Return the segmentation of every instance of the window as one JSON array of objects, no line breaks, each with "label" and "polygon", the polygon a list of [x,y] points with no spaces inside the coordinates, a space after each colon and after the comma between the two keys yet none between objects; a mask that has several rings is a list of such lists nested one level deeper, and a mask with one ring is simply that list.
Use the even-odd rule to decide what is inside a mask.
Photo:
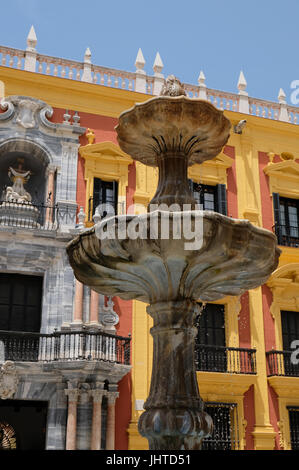
[{"label": "window", "polygon": [[225,334],[225,319],[224,306],[216,304],[207,304],[202,313],[196,320],[196,325],[198,329],[198,333],[196,341],[195,352],[197,370],[225,372],[227,369],[227,360]]},{"label": "window", "polygon": [[209,185],[200,184],[189,180],[190,187],[193,192],[194,197],[197,203],[201,206],[203,210],[209,210],[221,213],[225,215],[227,214],[226,189],[226,186],[223,184],[219,184],[215,186]]},{"label": "window", "polygon": [[291,445],[291,449],[294,450],[299,450],[299,407],[293,407],[289,406],[291,407],[287,407],[289,415],[290,435]]},{"label": "window", "polygon": [[239,449],[237,422],[237,404],[233,403],[213,403],[209,402],[205,404],[205,411],[212,417],[214,428],[212,436],[203,440],[202,447],[203,450],[235,450]]},{"label": "window", "polygon": [[287,246],[299,246],[299,200],[281,197],[278,193],[273,193],[274,214],[275,222],[275,232],[278,239],[279,244]]},{"label": "window", "polygon": [[40,332],[41,316],[41,308],[42,288],[43,278],[39,276],[29,276],[25,275],[0,273],[0,330],[34,332]]},{"label": "window", "polygon": [[104,211],[100,212],[101,217],[105,217],[107,214],[110,206],[112,206],[114,210],[114,214],[118,213],[117,212],[118,182],[114,181],[105,181],[99,178],[94,178],[94,183],[93,196],[89,200],[89,209],[88,220],[92,222],[92,218],[95,213],[97,207],[102,204],[107,204]]},{"label": "window", "polygon": [[285,375],[292,375],[290,376],[298,375],[299,371],[299,365],[291,362],[291,354],[293,350],[291,347],[291,343],[295,340],[299,340],[299,312],[293,311],[281,311],[282,335],[283,345],[284,371]]}]

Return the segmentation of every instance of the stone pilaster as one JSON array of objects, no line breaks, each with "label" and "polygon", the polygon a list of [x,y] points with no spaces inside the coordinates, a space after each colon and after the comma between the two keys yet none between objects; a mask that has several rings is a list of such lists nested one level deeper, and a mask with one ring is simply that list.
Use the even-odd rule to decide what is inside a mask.
[{"label": "stone pilaster", "polygon": [[91,327],[100,328],[98,316],[99,318],[99,294],[93,290],[91,288],[90,293],[90,315],[89,326]]},{"label": "stone pilaster", "polygon": [[106,450],[114,450],[115,448],[115,402],[119,395],[119,393],[115,391],[109,391],[107,395],[108,402],[107,415],[107,420],[106,441]]},{"label": "stone pilaster", "polygon": [[103,396],[107,394],[107,391],[99,388],[90,391],[90,395],[92,396],[93,400],[93,407],[92,424],[91,443],[90,450],[101,450],[101,443],[102,431],[101,427],[102,417],[102,404]]},{"label": "stone pilaster", "polygon": [[83,322],[83,302],[84,286],[81,282],[76,279],[75,282],[75,293],[74,306],[73,319],[72,326],[74,327],[78,327],[82,326]]},{"label": "stone pilaster", "polygon": [[80,393],[78,388],[69,388],[65,390],[65,393],[68,397],[68,413],[67,418],[66,441],[66,450],[76,450],[77,425],[77,408],[79,393]]}]

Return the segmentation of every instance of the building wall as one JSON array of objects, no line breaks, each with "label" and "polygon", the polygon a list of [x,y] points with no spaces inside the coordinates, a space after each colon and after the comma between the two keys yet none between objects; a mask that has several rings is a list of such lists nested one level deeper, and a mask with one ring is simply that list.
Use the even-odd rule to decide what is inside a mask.
[{"label": "building wall", "polygon": [[[286,414],[286,403],[295,404],[299,378],[278,377],[268,378],[265,352],[280,347],[276,340],[279,336],[279,316],[272,312],[276,298],[290,302],[299,297],[286,291],[277,295],[280,277],[273,276],[267,285],[244,294],[237,301],[225,298],[227,309],[236,312],[231,316],[228,335],[236,346],[257,349],[257,376],[247,377],[235,374],[234,378],[207,373],[198,373],[199,388],[204,399],[237,402],[240,419],[239,439],[244,449],[270,449],[289,448],[289,432]],[[247,124],[241,136],[233,133],[223,151],[222,162],[212,167],[206,165],[200,176],[201,183],[208,183],[216,174],[219,182],[225,180],[227,188],[228,215],[235,218],[247,218],[254,224],[272,231],[274,223],[272,192],[274,174],[266,172],[272,159],[273,168],[281,163],[281,152],[289,152],[297,157],[298,126],[291,124],[229,111],[224,112],[234,125],[246,117]],[[103,87],[81,82],[71,82],[58,78],[41,76],[39,90],[35,86],[32,74],[21,71],[3,70],[7,95],[20,94],[36,97],[54,106],[53,122],[62,122],[65,109],[78,110],[80,115],[80,125],[94,132],[93,145],[105,142],[118,146],[114,129],[119,113],[130,107],[135,103],[146,100],[148,95]],[[147,442],[137,434],[137,420],[142,411],[142,405],[148,394],[151,374],[152,340],[149,334],[151,323],[145,312],[145,306],[139,302],[126,302],[119,299],[113,299],[120,321],[116,328],[118,334],[126,336],[132,333],[132,372],[124,377],[119,384],[120,396],[116,404],[116,449],[147,448]],[[126,208],[134,202],[149,202],[157,181],[155,172],[144,168],[141,164],[127,163]],[[279,181],[287,181],[293,197],[299,198],[299,180],[298,161],[295,157],[291,165],[283,164],[278,173]],[[86,185],[85,174],[86,160],[78,153],[76,201],[86,211]],[[298,248],[283,247],[278,269],[291,267],[283,279],[298,271],[299,261]],[[234,390],[228,393],[225,380],[234,380]],[[86,135],[81,135],[79,144],[85,148],[89,142]],[[111,146],[110,157],[112,162],[115,147]],[[194,168],[189,170],[195,177],[199,174]]]}]

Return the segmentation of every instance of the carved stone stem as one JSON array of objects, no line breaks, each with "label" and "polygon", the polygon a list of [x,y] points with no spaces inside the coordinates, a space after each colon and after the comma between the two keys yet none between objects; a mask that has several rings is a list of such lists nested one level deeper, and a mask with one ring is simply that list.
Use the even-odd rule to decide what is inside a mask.
[{"label": "carved stone stem", "polygon": [[202,439],[212,431],[212,420],[203,410],[203,403],[200,397],[197,383],[194,356],[194,342],[197,330],[194,326],[194,318],[198,310],[196,303],[188,300],[157,303],[150,305],[147,310],[154,320],[154,325],[151,331],[154,342],[153,364],[150,394],[144,406],[146,411],[141,415],[138,426],[140,434],[147,438],[151,450],[191,450],[200,449]]},{"label": "carved stone stem", "polygon": [[196,202],[188,183],[187,171],[188,169],[188,156],[183,153],[177,153],[174,152],[165,154],[157,156],[157,161],[159,172],[159,178],[157,190],[150,204],[165,204],[169,206],[172,204],[178,204],[182,210],[184,204],[191,204],[190,209],[194,209]]}]

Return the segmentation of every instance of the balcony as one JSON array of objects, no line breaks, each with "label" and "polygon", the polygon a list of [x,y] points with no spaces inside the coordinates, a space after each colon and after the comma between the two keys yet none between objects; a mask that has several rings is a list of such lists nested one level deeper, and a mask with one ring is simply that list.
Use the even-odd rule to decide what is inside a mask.
[{"label": "balcony", "polygon": [[0,201],[0,227],[6,226],[7,227],[16,227],[26,229],[49,230],[58,230],[61,215],[58,211],[58,205],[54,206],[45,204],[22,203],[14,202]]},{"label": "balcony", "polygon": [[234,348],[222,346],[211,346],[199,344],[195,348],[195,357],[196,369],[199,371],[232,373],[237,374],[256,374],[256,349],[238,348]]},{"label": "balcony", "polygon": [[268,376],[280,376],[295,377],[299,377],[299,364],[295,364],[292,360],[292,354],[294,354],[294,351],[281,351],[274,350],[266,352],[268,372]]},{"label": "balcony", "polygon": [[61,362],[82,360],[87,361],[93,360],[111,362],[124,365],[130,365],[130,344],[131,338],[122,337],[102,332],[80,331],[63,332],[59,331],[49,334],[28,332],[0,331],[0,363],[8,360],[20,362],[42,362],[61,361]]}]

